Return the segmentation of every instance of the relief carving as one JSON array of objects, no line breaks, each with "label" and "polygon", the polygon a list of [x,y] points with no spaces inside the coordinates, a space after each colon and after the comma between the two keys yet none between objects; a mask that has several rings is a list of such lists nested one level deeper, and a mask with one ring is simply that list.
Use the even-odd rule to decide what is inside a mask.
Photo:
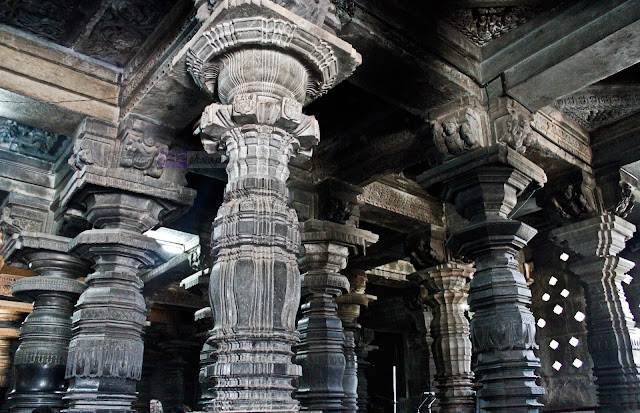
[{"label": "relief carving", "polygon": [[536,9],[529,7],[497,7],[485,8],[475,8],[457,9],[451,10],[447,18],[450,24],[458,30],[476,45],[481,47],[511,30],[531,19],[536,14]]},{"label": "relief carving", "polygon": [[587,218],[595,214],[596,210],[596,203],[592,193],[588,191],[583,192],[581,188],[573,184],[568,184],[564,190],[556,192],[552,197],[551,201],[555,209],[564,220],[575,221]]},{"label": "relief carving", "polygon": [[65,135],[60,135],[40,129],[21,124],[9,119],[0,118],[0,142],[5,144],[10,151],[32,156],[51,161],[55,159],[55,155],[67,139]]},{"label": "relief carving", "polygon": [[618,194],[618,201],[615,205],[610,212],[622,218],[626,218],[632,211],[634,207],[635,196],[633,194],[631,185],[625,182],[621,182],[619,186]]},{"label": "relief carving", "polygon": [[160,178],[163,172],[163,166],[167,156],[162,153],[168,151],[168,145],[157,142],[152,136],[147,135],[140,136],[136,134],[128,134],[123,141],[122,155],[120,165],[126,168],[134,168],[143,171],[145,175],[155,178]]},{"label": "relief carving", "polygon": [[441,123],[436,121],[431,123],[434,142],[439,151],[446,157],[454,156],[469,150],[480,146],[480,142],[477,136],[473,132],[469,123],[465,122],[459,123],[454,120],[448,120]]},{"label": "relief carving", "polygon": [[509,101],[507,108],[509,114],[505,122],[505,127],[502,134],[499,137],[499,142],[505,143],[510,147],[519,153],[524,154],[528,146],[532,145],[534,142],[533,132],[530,125],[530,116],[514,107],[513,101]]}]

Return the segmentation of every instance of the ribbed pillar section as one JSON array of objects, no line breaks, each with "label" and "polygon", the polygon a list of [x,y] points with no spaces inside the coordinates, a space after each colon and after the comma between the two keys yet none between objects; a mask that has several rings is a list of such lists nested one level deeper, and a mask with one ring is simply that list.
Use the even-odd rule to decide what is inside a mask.
[{"label": "ribbed pillar section", "polygon": [[438,391],[437,395],[442,412],[468,413],[475,411],[475,397],[472,388],[474,375],[471,369],[472,349],[469,322],[465,315],[470,280],[473,270],[467,265],[452,262],[448,262],[422,271],[428,275],[425,280],[428,293],[426,300],[432,307],[434,311],[434,317],[431,324],[431,333],[434,340],[433,349],[437,373],[436,378]]},{"label": "ribbed pillar section", "polygon": [[71,316],[75,302],[85,288],[83,283],[74,279],[85,276],[89,269],[89,262],[67,253],[70,239],[40,233],[24,232],[14,236],[8,244],[8,251],[27,264],[39,276],[23,278],[13,282],[12,291],[14,296],[24,301],[33,303],[33,311],[25,320],[20,330],[20,344],[14,357],[14,386],[9,398],[10,412],[30,413],[36,407],[48,407],[57,412],[66,406],[62,399],[66,390],[65,372],[69,343],[71,336]]},{"label": "ribbed pillar section", "polygon": [[296,396],[307,410],[317,410],[325,412],[340,412],[344,410],[342,402],[345,395],[342,381],[345,370],[345,356],[343,350],[345,336],[340,318],[337,313],[336,297],[348,291],[349,283],[346,277],[338,272],[346,266],[349,251],[347,246],[326,242],[304,242],[305,252],[300,261],[301,270],[304,271],[302,286],[303,303],[301,307],[302,317],[297,325],[301,341],[296,354],[296,363],[302,366],[302,375],[298,382]]},{"label": "ribbed pillar section", "polygon": [[71,241],[72,249],[81,256],[89,257],[94,261],[93,272],[85,280],[87,287],[78,300],[73,317],[73,335],[70,343],[66,374],[70,384],[66,398],[69,403],[68,413],[134,412],[132,405],[136,399],[136,386],[141,377],[144,350],[143,333],[147,312],[145,301],[142,292],[143,283],[137,275],[142,268],[153,266],[159,261],[160,246],[156,241],[141,234],[157,223],[164,206],[145,196],[116,192],[101,192],[89,195],[86,201],[88,218],[98,229],[84,231]]},{"label": "ribbed pillar section", "polygon": [[292,363],[292,346],[298,342],[295,320],[300,298],[300,276],[296,259],[300,249],[300,234],[297,214],[288,204],[289,160],[301,151],[308,156],[319,140],[319,127],[315,118],[302,114],[302,106],[319,96],[353,71],[360,58],[350,46],[316,26],[268,1],[264,2],[217,2],[212,8],[200,7],[197,14],[205,23],[189,44],[184,61],[195,82],[221,104],[214,103],[205,108],[199,126],[205,150],[210,153],[223,152],[228,162],[226,169],[228,177],[224,201],[217,214],[212,235],[212,252],[216,259],[211,271],[210,302],[215,317],[209,340],[218,353],[215,365],[207,367],[205,375],[215,380],[215,398],[209,412],[294,412],[299,410],[299,401],[292,399],[293,379],[301,375],[301,367]]},{"label": "ribbed pillar section", "polygon": [[517,201],[517,197],[532,181],[542,184],[547,179],[541,169],[508,147],[499,144],[492,147],[478,149],[442,164],[418,177],[418,182],[427,189],[436,190],[449,202],[454,204],[458,213],[469,220],[468,224],[452,234],[447,244],[450,249],[475,262],[476,271],[470,285],[469,306],[474,315],[470,323],[473,351],[477,353],[477,364],[474,371],[482,387],[477,392],[481,408],[488,412],[515,413],[534,413],[543,405],[536,400],[545,390],[537,385],[535,369],[540,367],[540,362],[534,351],[537,347],[535,340],[535,321],[530,309],[531,293],[523,275],[519,271],[515,255],[536,235],[536,229],[508,217]]},{"label": "ribbed pillar section", "polygon": [[296,343],[295,318],[300,296],[300,279],[296,259],[300,243],[299,227],[295,211],[287,206],[288,191],[285,184],[289,174],[288,162],[293,152],[294,137],[282,129],[258,124],[248,124],[233,129],[221,136],[229,161],[227,168],[228,180],[224,201],[215,220],[212,240],[213,252],[217,257],[211,272],[210,291],[211,304],[215,311],[215,324],[210,337],[217,348],[217,362],[207,372],[207,376],[213,376],[216,382],[216,395],[213,411],[280,412],[298,411],[298,402],[291,397],[293,389],[292,380],[300,375],[300,367],[292,363],[292,345]]},{"label": "ribbed pillar section", "polygon": [[564,226],[551,232],[551,236],[571,251],[569,265],[569,270],[577,276],[585,288],[587,333],[588,347],[594,363],[593,372],[598,392],[598,400],[602,411],[629,412],[640,412],[640,332],[637,328],[623,289],[623,283],[631,282],[631,278],[627,273],[635,266],[633,262],[617,256],[636,230],[634,225],[615,215],[604,214],[593,218]]}]

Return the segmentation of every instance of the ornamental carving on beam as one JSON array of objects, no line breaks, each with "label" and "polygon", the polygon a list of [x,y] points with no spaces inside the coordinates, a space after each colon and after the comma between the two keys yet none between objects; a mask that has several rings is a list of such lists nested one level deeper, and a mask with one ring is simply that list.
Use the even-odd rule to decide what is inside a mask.
[{"label": "ornamental carving on beam", "polygon": [[596,212],[596,203],[594,195],[592,191],[586,191],[580,186],[573,184],[568,184],[565,188],[553,194],[551,198],[551,202],[556,211],[562,219],[569,221],[578,221],[593,216]]},{"label": "ornamental carving on beam", "polygon": [[450,11],[447,17],[448,22],[472,42],[478,46],[482,47],[491,41],[498,38],[507,32],[523,24],[535,15],[537,9],[529,7],[480,7],[476,8],[470,8],[454,9]]},{"label": "ornamental carving on beam", "polygon": [[66,136],[47,131],[18,123],[10,119],[0,118],[0,148],[4,147],[11,151],[49,161],[55,160],[57,155],[61,150],[68,138]]}]

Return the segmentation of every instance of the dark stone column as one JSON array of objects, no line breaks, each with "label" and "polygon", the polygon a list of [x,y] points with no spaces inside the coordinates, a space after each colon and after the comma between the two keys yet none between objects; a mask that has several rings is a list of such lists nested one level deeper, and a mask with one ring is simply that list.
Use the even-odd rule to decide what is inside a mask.
[{"label": "dark stone column", "polygon": [[640,332],[637,328],[625,296],[622,284],[630,282],[631,278],[627,273],[636,264],[617,255],[635,232],[635,226],[614,214],[603,214],[577,223],[566,225],[551,232],[550,236],[572,252],[569,263],[569,270],[576,275],[585,286],[587,333],[589,351],[593,359],[599,403],[602,410],[609,412],[640,412]]},{"label": "dark stone column", "polygon": [[535,340],[535,320],[529,308],[531,294],[523,275],[519,271],[515,256],[536,233],[535,229],[523,223],[510,219],[508,215],[516,205],[517,197],[531,182],[540,185],[546,181],[546,176],[540,168],[506,145],[499,144],[486,148],[477,149],[453,159],[448,160],[418,177],[418,182],[426,189],[439,193],[446,201],[454,204],[458,213],[469,220],[469,224],[452,234],[447,247],[476,262],[476,272],[472,281],[469,299],[470,309],[474,314],[471,324],[472,343],[477,356],[476,376],[482,386],[478,393],[482,409],[492,412],[533,412],[543,405],[536,400],[545,392],[536,383],[535,369],[541,365],[533,350],[537,348]]},{"label": "dark stone column", "polygon": [[143,282],[139,277],[140,271],[163,263],[169,256],[157,241],[144,235],[146,231],[183,213],[195,197],[195,191],[186,188],[185,169],[168,165],[162,153],[172,146],[175,132],[171,128],[149,119],[129,113],[117,127],[95,119],[85,119],[74,137],[74,151],[68,162],[75,171],[51,205],[58,222],[64,221],[66,215],[81,216],[94,228],[79,233],[71,243],[71,251],[80,256],[94,261],[93,271],[85,280],[87,287],[78,300],[73,317],[73,326],[66,372],[69,383],[66,398],[69,403],[68,413],[131,412],[136,398],[136,385],[141,377],[144,345],[143,331],[147,315],[146,303],[142,293]]},{"label": "dark stone column", "polygon": [[49,407],[57,412],[66,406],[62,399],[66,390],[65,371],[71,331],[71,316],[75,302],[85,288],[84,284],[74,278],[84,277],[89,270],[89,262],[68,253],[70,239],[41,233],[24,232],[14,236],[7,245],[7,255],[18,257],[40,276],[20,279],[13,283],[13,295],[22,300],[34,303],[34,310],[25,320],[20,330],[20,345],[16,352],[14,362],[14,387],[9,397],[10,412],[29,413],[36,407]]},{"label": "dark stone column", "polygon": [[349,291],[349,280],[338,272],[347,266],[347,257],[357,250],[357,246],[367,246],[378,239],[376,235],[354,227],[326,221],[310,220],[303,223],[302,238],[305,253],[299,260],[300,269],[304,272],[302,279],[302,317],[297,325],[301,340],[294,360],[303,367],[303,375],[298,381],[297,397],[307,410],[320,410],[324,412],[338,412],[344,410],[343,401],[345,397],[343,386],[343,378],[345,374],[345,355],[344,351],[345,333],[337,311],[336,297]]},{"label": "dark stone column", "polygon": [[369,400],[367,371],[372,364],[366,360],[370,351],[376,350],[379,347],[371,345],[374,337],[374,331],[366,328],[362,328],[357,332],[356,339],[356,356],[358,361],[357,370],[357,391],[358,409],[359,413],[367,413]]},{"label": "dark stone column", "polygon": [[199,17],[211,17],[188,46],[186,63],[196,83],[222,103],[206,107],[199,125],[205,150],[211,153],[222,151],[228,160],[225,199],[215,219],[212,237],[212,251],[216,259],[211,271],[210,298],[216,321],[209,338],[217,349],[217,362],[205,374],[215,379],[216,398],[210,411],[277,412],[296,412],[300,403],[292,398],[292,380],[301,374],[300,366],[293,364],[291,347],[299,340],[295,322],[300,296],[300,279],[296,258],[301,243],[297,214],[288,204],[289,160],[302,152],[308,155],[320,137],[316,119],[302,114],[302,106],[328,90],[351,73],[361,57],[346,43],[273,3],[220,2],[212,10],[200,7]]}]

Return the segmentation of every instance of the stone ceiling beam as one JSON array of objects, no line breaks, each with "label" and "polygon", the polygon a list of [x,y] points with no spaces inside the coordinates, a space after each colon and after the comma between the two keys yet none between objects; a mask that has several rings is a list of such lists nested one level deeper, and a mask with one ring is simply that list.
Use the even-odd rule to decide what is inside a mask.
[{"label": "stone ceiling beam", "polygon": [[[0,116],[15,112],[21,121],[68,134],[74,125],[67,125],[64,120],[55,120],[61,125],[56,128],[46,122],[55,122],[44,118],[51,118],[51,114],[41,115],[46,112],[41,105],[53,106],[60,113],[65,112],[78,115],[89,116],[113,122],[117,120],[119,110],[117,104],[119,89],[120,70],[116,68],[59,46],[4,26],[0,31],[0,90],[7,91],[0,94]],[[36,103],[31,100],[53,103]],[[82,121],[80,116],[77,121]]]},{"label": "stone ceiling beam", "polygon": [[626,165],[640,160],[640,146],[638,146],[638,136],[640,133],[640,112],[616,123],[600,128],[591,134],[592,139],[593,163],[594,168],[599,168],[607,165],[613,163],[620,165]]},{"label": "stone ceiling beam", "polygon": [[553,102],[556,98],[569,94],[614,74],[640,61],[640,0],[608,0],[595,2],[579,2],[561,11],[548,14],[553,17],[523,35],[524,28],[510,32],[486,46],[482,63],[483,84],[502,75],[505,92],[519,101],[529,109],[535,111]]}]

